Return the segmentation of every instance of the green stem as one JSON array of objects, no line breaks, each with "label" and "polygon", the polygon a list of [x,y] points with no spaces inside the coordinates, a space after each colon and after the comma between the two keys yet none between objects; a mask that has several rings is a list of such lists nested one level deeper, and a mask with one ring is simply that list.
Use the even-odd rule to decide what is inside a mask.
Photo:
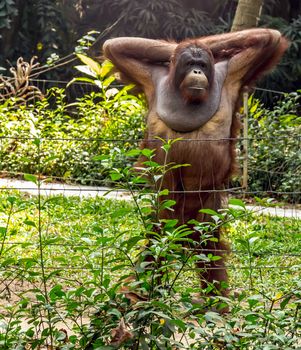
[{"label": "green stem", "polygon": [[13,320],[13,317],[16,316],[12,313],[11,312],[9,319],[7,323],[7,326],[4,339],[4,345],[6,346],[5,349],[9,349],[7,342],[8,338],[8,335],[11,328],[11,324]]},{"label": "green stem", "polygon": [[185,260],[182,265],[172,282],[169,288],[169,292],[170,294],[172,290],[174,285],[179,277],[184,268],[189,260],[195,253],[196,252],[191,252]]},{"label": "green stem", "polygon": [[12,202],[11,204],[7,220],[5,230],[1,244],[0,255],[1,257],[4,249],[4,246],[7,235],[8,229],[10,222],[11,217],[13,212],[13,208],[14,204]]},{"label": "green stem", "polygon": [[102,243],[101,256],[101,268],[100,283],[101,287],[103,286],[104,270],[104,254],[103,239],[104,235],[103,234],[103,230],[101,230]]},{"label": "green stem", "polygon": [[[267,318],[265,325],[264,336],[265,338],[268,332],[268,328],[270,324],[270,320],[268,319]],[[271,313],[273,309],[275,302],[275,300],[272,300],[271,303],[271,305],[269,309],[269,313]]]},{"label": "green stem", "polygon": [[295,314],[294,317],[294,321],[293,323],[295,326],[294,330],[292,332],[291,337],[292,339],[295,335],[296,331],[296,326],[298,318],[298,315],[301,307],[299,303],[296,308]]},{"label": "green stem", "polygon": [[252,261],[252,253],[249,241],[248,242],[248,247],[247,245],[248,252],[249,268],[249,283],[250,283],[249,287],[252,291],[253,289],[253,276],[252,278],[253,274]]},{"label": "green stem", "polygon": [[143,224],[144,228],[146,229],[147,227],[146,222],[144,218],[143,214],[138,203],[137,199],[131,186],[128,180],[126,178],[127,184],[127,188],[130,192],[136,206],[139,213],[139,215]]},{"label": "green stem", "polygon": [[[37,181],[38,189],[38,224],[39,246],[39,250],[41,266],[42,278],[43,287],[44,291],[44,294],[47,306],[50,304],[48,295],[46,279],[45,267],[44,258],[43,247],[42,226],[41,213],[42,209],[41,196],[41,180],[40,175],[41,171],[40,162],[40,144],[41,140],[39,140],[38,147],[38,183]],[[53,337],[53,331],[51,321],[51,316],[49,308],[47,307],[47,315],[50,337],[50,346],[51,350],[54,346]]]},{"label": "green stem", "polygon": [[161,167],[162,170],[163,168],[163,173],[160,182],[158,189],[157,187],[156,200],[156,220],[159,221],[160,209],[160,197],[158,194],[162,189],[163,184],[164,176],[168,171],[168,168],[166,171],[167,162],[168,152],[165,151],[165,155],[163,164]]}]

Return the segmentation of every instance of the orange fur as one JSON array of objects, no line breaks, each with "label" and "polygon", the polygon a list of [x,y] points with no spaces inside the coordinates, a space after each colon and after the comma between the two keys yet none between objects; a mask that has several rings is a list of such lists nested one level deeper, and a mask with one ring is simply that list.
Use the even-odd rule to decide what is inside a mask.
[{"label": "orange fur", "polygon": [[[175,143],[168,154],[167,163],[172,162],[178,164],[190,164],[190,166],[176,169],[165,174],[162,187],[168,189],[170,193],[169,197],[177,201],[173,211],[165,211],[161,213],[161,218],[177,218],[180,225],[192,219],[203,221],[210,220],[209,216],[199,213],[199,209],[206,208],[217,210],[221,209],[224,190],[228,185],[232,175],[237,171],[235,148],[235,141],[240,128],[240,123],[237,116],[241,93],[244,86],[252,84],[263,74],[272,68],[280,60],[288,45],[287,40],[276,30],[254,28],[243,31],[187,40],[179,44],[140,38],[121,38],[113,39],[105,44],[105,55],[110,59],[124,75],[141,86],[146,95],[149,105],[149,114],[147,120],[147,129],[146,138],[140,146],[156,150],[155,160],[162,165],[165,159],[165,154],[161,147],[163,142],[155,139],[156,135],[164,140],[182,138],[182,140]],[[227,75],[222,86],[220,105],[215,114],[203,125],[197,129],[186,133],[174,131],[163,122],[157,112],[155,103],[158,86],[159,75],[166,76],[170,84],[181,79],[176,79],[176,65],[181,54],[190,46],[202,48],[209,54],[211,63],[227,60]],[[203,262],[197,265],[202,268],[206,268],[203,276],[208,284],[218,280],[218,288],[222,280],[227,280],[227,274],[224,264],[224,258],[206,267]],[[219,242],[208,244],[204,249],[214,254],[223,256],[228,247],[220,238],[220,233],[216,229],[215,234]],[[199,242],[201,238],[199,232],[194,232],[193,239]],[[178,88],[180,84],[176,84],[174,88]],[[189,96],[185,97],[189,104]],[[215,77],[211,74],[211,81]],[[184,123],[187,116],[183,116]],[[207,284],[202,282],[202,287]],[[226,294],[226,289],[221,292]],[[140,163],[144,162],[141,157]]]}]

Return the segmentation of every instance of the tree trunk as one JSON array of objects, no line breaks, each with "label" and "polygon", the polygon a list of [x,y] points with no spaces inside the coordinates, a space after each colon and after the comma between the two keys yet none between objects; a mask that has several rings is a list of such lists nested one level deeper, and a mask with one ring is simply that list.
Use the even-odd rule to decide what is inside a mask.
[{"label": "tree trunk", "polygon": [[239,0],[236,11],[231,30],[232,32],[249,28],[256,27],[258,23],[260,16],[263,3],[264,0]]}]

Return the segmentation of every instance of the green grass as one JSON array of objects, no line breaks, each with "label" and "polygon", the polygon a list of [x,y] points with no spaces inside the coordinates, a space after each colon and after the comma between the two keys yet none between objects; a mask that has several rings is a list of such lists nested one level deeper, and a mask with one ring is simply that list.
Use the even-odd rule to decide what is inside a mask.
[{"label": "green grass", "polygon": [[[41,198],[41,228],[45,267],[51,269],[65,269],[65,273],[75,270],[77,274],[83,269],[91,270],[99,268],[101,250],[105,243],[106,249],[118,254],[114,249],[121,241],[140,234],[144,231],[134,206],[131,202],[109,200],[101,197],[94,199],[81,199],[74,197],[53,196],[48,198]],[[266,277],[272,286],[276,282],[283,283],[283,278],[287,274],[290,280],[301,263],[301,221],[293,218],[285,218],[255,215],[250,213],[241,219],[230,223],[226,229],[224,235],[231,244],[233,252],[230,256],[227,263],[229,267],[233,289],[240,288],[246,288],[246,271],[248,272],[250,258],[254,267],[253,279]],[[10,260],[10,264],[25,268],[30,262],[38,271],[40,264],[38,198],[24,195],[7,193],[2,191],[0,199],[1,205],[0,225],[5,228],[7,224],[11,198],[14,198],[14,205],[3,247],[1,261]],[[254,240],[248,249],[248,242]],[[3,233],[1,240],[3,242]]]},{"label": "green grass", "polygon": [[[103,307],[112,318],[112,313],[120,318],[120,309],[113,303],[115,293],[119,286],[119,278],[128,274],[134,269],[133,265],[144,246],[143,236],[144,228],[140,221],[137,210],[131,202],[109,200],[104,198],[80,199],[76,197],[53,196],[40,198],[26,195],[13,191],[3,190],[0,194],[0,301],[2,313],[0,317],[0,344],[5,349],[18,349],[17,344],[32,344],[27,349],[34,349],[34,343],[42,345],[49,341],[49,333],[56,339],[52,342],[60,344],[61,332],[57,330],[62,321],[70,333],[75,335],[72,347],[57,347],[61,349],[84,349],[79,340],[82,335],[88,339],[90,318],[92,314]],[[294,316],[298,309],[299,302],[291,304],[291,300],[297,298],[289,293],[300,289],[301,243],[301,220],[256,215],[245,212],[244,216],[229,223],[224,230],[233,250],[227,261],[230,278],[230,288],[235,297],[231,297],[232,313],[226,317],[227,321],[221,328],[220,321],[206,320],[200,316],[194,320],[200,325],[210,321],[213,325],[210,330],[214,345],[219,334],[233,333],[232,327],[244,327],[250,323],[259,326],[258,318],[263,317],[264,312],[271,314],[276,305],[281,312],[280,304],[287,300],[289,318],[286,313],[286,319],[296,323]],[[177,281],[172,303],[179,303],[176,295],[188,295],[198,289],[197,273],[193,272],[193,264],[188,264]],[[228,340],[229,344],[243,344],[229,349],[253,349],[241,340],[249,337],[243,335],[236,340]],[[280,322],[281,316],[273,315],[274,319],[269,321],[273,324],[274,329],[284,327]],[[264,334],[263,343],[268,340],[264,327],[257,332]],[[203,345],[205,349],[222,349]],[[167,301],[162,294],[162,307]],[[181,308],[176,311],[176,315],[181,315]],[[195,328],[190,335],[193,340]],[[24,330],[24,319],[28,323]],[[12,322],[7,324],[9,317]],[[248,331],[253,332],[252,326]]]},{"label": "green grass", "polygon": [[264,288],[266,292],[277,293],[279,289],[288,288],[295,283],[294,279],[298,279],[301,266],[301,220],[290,218],[277,217],[257,215],[252,214],[244,219],[232,223],[227,233],[227,237],[231,242],[234,253],[231,258],[231,265],[245,268],[238,271],[236,270],[231,274],[236,287],[244,289],[247,287],[256,289],[260,289]]},{"label": "green grass", "polygon": [[[112,253],[117,242],[142,229],[132,205],[126,202],[109,200],[102,198],[81,200],[77,197],[69,197],[57,196],[46,198],[41,198],[41,211],[38,210],[38,197],[30,197],[16,193],[7,195],[3,191],[0,199],[1,203],[0,225],[4,228],[8,225],[5,241],[2,233],[3,250],[1,259],[6,268],[10,266],[17,266],[17,268],[28,270],[28,266],[39,273],[40,261],[40,253],[39,232],[41,232],[41,241],[43,249],[43,255],[45,268],[51,270],[63,270],[63,275],[74,274],[73,270],[79,275],[84,271],[88,271],[87,278],[93,269],[99,269],[99,263],[101,251],[104,246],[109,250],[111,245]],[[11,218],[7,217],[11,207],[10,200],[14,199],[14,203]]]}]

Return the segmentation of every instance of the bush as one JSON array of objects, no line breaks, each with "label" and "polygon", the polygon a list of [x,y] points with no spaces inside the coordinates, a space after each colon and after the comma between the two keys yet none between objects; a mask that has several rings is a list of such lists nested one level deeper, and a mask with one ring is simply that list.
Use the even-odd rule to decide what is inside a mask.
[{"label": "bush", "polygon": [[[254,350],[265,349],[300,349],[300,307],[301,303],[300,264],[300,219],[260,217],[247,211],[243,201],[231,199],[229,208],[218,212],[210,211],[213,216],[211,222],[201,223],[194,220],[188,225],[178,226],[177,220],[159,219],[161,210],[171,210],[176,203],[168,198],[168,191],[160,185],[161,177],[176,166],[171,163],[161,166],[154,161],[154,153],[148,149],[134,151],[146,157],[142,174],[129,167],[111,170],[112,181],[122,178],[133,197],[133,202],[114,201],[99,197],[80,200],[76,197],[53,196],[49,197],[21,195],[16,191],[1,191],[0,196],[0,209],[2,225],[0,232],[0,274],[3,285],[0,295],[0,348],[4,350],[21,349],[99,350],[130,349],[201,349],[207,350],[228,349]],[[233,239],[233,253],[228,262],[232,292],[228,298],[211,294],[212,288],[200,289],[198,276],[204,269],[197,269],[194,263],[202,261],[206,269],[208,262],[218,260],[219,256],[206,253],[206,242],[215,240],[214,233],[220,226]],[[157,191],[132,190],[145,181],[153,187],[157,185]],[[200,243],[193,241],[191,237],[192,229],[200,234]],[[227,304],[230,308],[228,313],[222,315],[217,312],[222,310]],[[161,147],[168,152],[173,142],[169,141]],[[37,183],[40,179],[32,177],[32,182]],[[133,156],[133,151],[127,154]]]},{"label": "bush", "polygon": [[[142,100],[129,93],[130,85],[118,90],[110,85],[115,81],[114,77],[105,77],[110,72],[107,68],[104,79],[110,79],[100,92],[94,92],[85,96],[72,105],[66,105],[65,89],[53,88],[49,90],[45,99],[28,106],[18,104],[18,100],[11,99],[0,105],[0,135],[1,139],[0,150],[0,169],[10,174],[27,173],[40,173],[46,176],[69,178],[85,183],[94,183],[105,178],[107,166],[105,162],[94,161],[93,157],[102,154],[110,154],[111,164],[120,165],[126,160],[121,154],[120,150],[132,147],[132,143],[142,137],[143,125],[144,104]],[[36,139],[42,140],[37,145]]]},{"label": "bush", "polygon": [[[93,84],[99,90],[86,95],[72,104],[67,105],[64,89],[53,88],[49,90],[45,99],[29,106],[18,106],[18,101],[11,99],[0,105],[0,136],[2,140],[0,147],[0,169],[14,175],[20,173],[40,173],[47,176],[69,179],[83,183],[96,184],[100,181],[108,181],[107,170],[113,167],[124,167],[130,164],[122,152],[135,147],[142,137],[145,125],[143,116],[145,112],[144,100],[129,93],[132,86],[126,86],[117,90],[114,77],[109,74],[113,66],[107,62],[101,65],[86,56],[79,54],[79,59],[85,64],[75,67],[86,76],[72,80]],[[274,196],[276,192],[283,198],[290,201],[300,201],[300,194],[294,193],[301,187],[300,178],[301,159],[300,152],[300,91],[283,96],[274,107],[266,107],[254,97],[250,99],[249,135],[251,145],[249,153],[249,187],[251,191],[265,191]],[[36,143],[36,139],[42,139],[42,142]]]},{"label": "bush", "polygon": [[[289,23],[283,19],[278,17],[263,16],[261,20],[263,27],[273,28],[279,30],[283,35],[289,39],[290,45],[283,57],[281,61],[269,75],[262,81],[261,86],[270,90],[278,90],[288,92],[296,90],[300,87],[301,65],[301,14]],[[264,99],[264,102],[268,103],[272,96],[267,92],[261,94]]]},{"label": "bush", "polygon": [[251,141],[251,145],[249,155],[249,183],[251,191],[266,191],[275,196],[275,191],[284,198],[291,201],[300,201],[301,197],[299,192],[301,187],[301,176],[300,172],[301,168],[300,137],[301,128],[300,105],[300,96],[301,90],[296,93],[287,94],[283,99],[279,100],[273,109],[265,108],[259,101],[252,98],[250,100],[249,136]]}]

